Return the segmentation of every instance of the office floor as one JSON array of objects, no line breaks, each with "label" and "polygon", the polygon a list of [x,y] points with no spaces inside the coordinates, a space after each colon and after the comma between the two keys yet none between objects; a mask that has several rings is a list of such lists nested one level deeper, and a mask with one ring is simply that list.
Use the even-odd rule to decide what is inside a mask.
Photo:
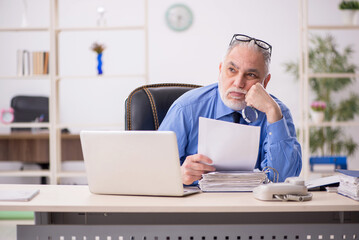
[{"label": "office floor", "polygon": [[34,224],[34,221],[32,220],[0,220],[0,239],[3,240],[16,240],[16,225],[21,224],[23,225],[28,224]]}]

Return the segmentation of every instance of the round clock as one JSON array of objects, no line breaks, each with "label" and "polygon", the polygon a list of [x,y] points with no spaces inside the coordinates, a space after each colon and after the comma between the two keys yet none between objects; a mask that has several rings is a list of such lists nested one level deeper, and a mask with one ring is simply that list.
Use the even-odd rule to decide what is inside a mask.
[{"label": "round clock", "polygon": [[176,4],[171,6],[170,6],[167,11],[165,16],[167,24],[172,30],[179,31],[183,31],[189,28],[192,24],[193,20],[193,16],[192,12],[186,5],[182,4]]},{"label": "round clock", "polygon": [[13,122],[14,118],[14,111],[11,107],[10,109],[3,109],[1,110],[1,114],[0,118],[1,122],[5,124]]}]

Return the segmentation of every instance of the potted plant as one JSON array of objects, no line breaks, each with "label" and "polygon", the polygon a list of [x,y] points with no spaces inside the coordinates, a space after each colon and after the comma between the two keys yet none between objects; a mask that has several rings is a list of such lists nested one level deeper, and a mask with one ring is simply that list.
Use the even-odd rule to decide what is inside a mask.
[{"label": "potted plant", "polygon": [[320,123],[324,121],[324,112],[326,108],[326,103],[323,101],[313,101],[311,104],[311,117],[313,122],[316,123]]},{"label": "potted plant", "polygon": [[357,23],[357,12],[359,9],[359,2],[355,0],[343,0],[339,5],[339,9],[342,10],[342,16],[343,24],[348,25],[356,25]]},{"label": "potted plant", "polygon": [[[315,97],[314,99],[319,99],[325,103],[324,116],[324,120],[329,122],[334,121],[346,121],[353,120],[356,115],[359,115],[359,95],[350,91],[350,85],[354,84],[355,78],[343,77],[341,78],[310,78],[309,81],[311,92]],[[354,73],[357,67],[349,61],[353,51],[352,47],[348,46],[340,53],[334,39],[330,34],[324,37],[312,35],[310,41],[311,45],[309,51],[309,67],[313,73]],[[321,127],[319,126],[310,128],[310,147],[312,158],[320,156],[326,160],[324,162],[337,164],[338,156],[343,155],[346,157],[353,155],[358,147],[358,144],[350,137],[345,135],[343,127]],[[294,62],[285,63],[286,71],[291,73],[298,77],[298,64]],[[342,166],[346,166],[343,162]]]}]

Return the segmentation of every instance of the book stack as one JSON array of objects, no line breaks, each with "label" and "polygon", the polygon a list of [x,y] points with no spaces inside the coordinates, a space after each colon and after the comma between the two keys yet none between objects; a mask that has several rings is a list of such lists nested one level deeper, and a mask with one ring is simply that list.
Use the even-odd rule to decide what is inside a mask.
[{"label": "book stack", "polygon": [[336,170],[340,173],[339,176],[339,182],[338,193],[353,199],[359,201],[359,171],[351,170]]},{"label": "book stack", "polygon": [[199,182],[199,186],[202,191],[207,192],[217,192],[238,191],[252,191],[256,187],[262,184],[267,182],[267,176],[265,172],[257,171],[259,172],[247,171],[229,171],[227,172],[213,172],[202,175],[202,179]]},{"label": "book stack", "polygon": [[45,51],[37,51],[31,52],[27,50],[25,50],[19,49],[21,50],[17,50],[17,75],[20,76],[42,75],[50,74],[49,73],[49,52]]}]

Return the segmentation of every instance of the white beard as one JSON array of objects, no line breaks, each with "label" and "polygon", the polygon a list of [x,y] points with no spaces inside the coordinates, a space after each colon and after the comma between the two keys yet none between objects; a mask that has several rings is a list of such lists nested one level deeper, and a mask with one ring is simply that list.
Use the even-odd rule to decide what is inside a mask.
[{"label": "white beard", "polygon": [[218,83],[220,96],[222,100],[225,105],[233,110],[238,111],[239,111],[245,108],[247,105],[245,101],[246,100],[241,100],[233,98],[229,98],[228,95],[231,92],[237,92],[245,94],[248,92],[244,90],[239,88],[235,88],[233,87],[226,90],[228,91],[224,92],[222,91],[224,91],[222,87],[221,80],[219,80],[219,85]]}]

